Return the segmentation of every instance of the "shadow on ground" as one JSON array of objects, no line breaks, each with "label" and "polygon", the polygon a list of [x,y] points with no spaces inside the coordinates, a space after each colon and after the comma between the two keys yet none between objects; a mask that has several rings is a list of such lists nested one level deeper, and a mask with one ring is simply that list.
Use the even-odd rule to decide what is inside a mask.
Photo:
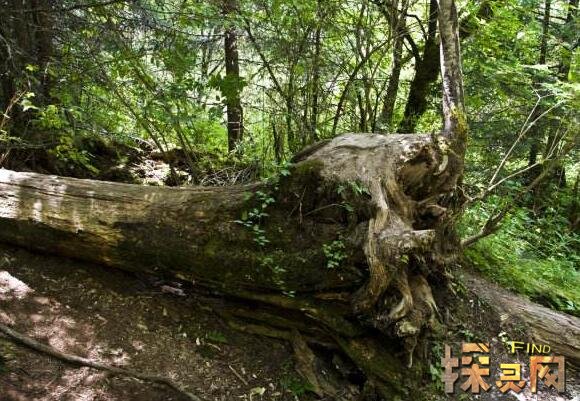
[{"label": "shadow on ground", "polygon": [[[114,270],[64,259],[37,255],[0,244],[0,321],[61,351],[152,374],[170,377],[187,389],[209,400],[294,400],[294,395],[287,390],[287,383],[295,382],[291,349],[284,343],[233,331],[212,312],[198,295],[178,296],[160,285]],[[93,369],[75,367],[15,345],[0,337],[0,401],[69,401],[76,400],[129,401],[184,400],[183,396],[164,387],[121,377],[114,377]]]}]

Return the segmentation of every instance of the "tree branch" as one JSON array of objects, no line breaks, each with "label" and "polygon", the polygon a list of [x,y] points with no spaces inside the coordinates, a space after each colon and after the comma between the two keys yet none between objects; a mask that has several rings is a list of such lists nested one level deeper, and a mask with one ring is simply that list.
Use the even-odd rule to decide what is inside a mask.
[{"label": "tree branch", "polygon": [[533,182],[513,196],[513,200],[506,205],[502,210],[489,218],[477,234],[468,237],[461,241],[461,244],[464,248],[472,245],[481,239],[486,237],[496,232],[501,228],[500,224],[503,219],[517,204],[516,199],[522,195],[530,191],[540,184],[554,168],[559,160],[574,148],[575,140],[570,140],[557,157],[546,160],[548,162],[547,165],[539,175],[535,178]]}]

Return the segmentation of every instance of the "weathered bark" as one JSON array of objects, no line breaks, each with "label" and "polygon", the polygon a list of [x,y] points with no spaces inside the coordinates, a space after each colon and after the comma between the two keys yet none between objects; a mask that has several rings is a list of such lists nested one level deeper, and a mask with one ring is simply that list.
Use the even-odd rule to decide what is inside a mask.
[{"label": "weathered bark", "polygon": [[440,54],[443,100],[443,119],[444,135],[451,140],[453,149],[461,155],[459,159],[463,160],[467,138],[467,123],[465,109],[463,81],[461,65],[461,57],[459,35],[459,27],[456,7],[454,0],[438,0],[439,10],[438,14],[440,38]]},{"label": "weathered bark", "polygon": [[[399,372],[402,362],[391,354],[403,344],[411,356],[418,334],[431,324],[435,307],[428,281],[437,278],[445,257],[452,257],[454,248],[441,195],[451,189],[446,185],[456,162],[452,153],[447,161],[439,154],[443,148],[426,135],[347,135],[305,151],[292,169],[292,174],[275,185],[254,185],[226,188],[184,188],[148,187],[0,170],[0,241],[129,270],[178,277],[243,301],[239,306],[219,311],[232,326],[250,332],[292,340],[296,331],[309,342],[341,348],[372,378],[390,391],[403,392],[406,385]],[[554,351],[569,357],[572,363],[579,364],[579,343],[570,339],[579,338],[580,326],[578,319],[550,311],[469,277],[467,286],[497,309],[499,316],[509,312],[530,327],[533,339],[550,344]],[[259,225],[270,243],[260,247],[250,229],[236,222],[246,211],[261,207],[259,191],[274,199]],[[328,269],[323,247],[337,240],[343,242],[345,257],[336,268]],[[358,196],[347,189],[337,190],[356,181],[362,187],[367,180],[383,184],[368,189],[369,195]],[[380,330],[378,335],[368,330],[368,326]],[[386,165],[387,174],[375,169]],[[375,264],[376,260],[386,260],[385,265]],[[369,308],[376,297],[382,299]],[[375,203],[375,196],[386,204]],[[360,308],[361,299],[368,309]]]},{"label": "weathered bark", "polygon": [[485,301],[493,308],[506,324],[517,324],[517,322],[524,322],[531,341],[541,344],[548,344],[554,353],[566,356],[568,362],[580,367],[580,318],[554,311],[513,294],[474,275],[467,275],[465,284],[481,299]]},{"label": "weathered bark", "polygon": [[[307,337],[337,344],[371,377],[393,391],[403,391],[404,382],[398,382],[400,362],[384,347],[403,341],[411,355],[417,337],[431,324],[436,308],[428,282],[429,276],[438,276],[446,258],[453,257],[456,245],[445,211],[448,193],[452,191],[461,165],[443,137],[435,138],[428,135],[364,135],[350,134],[315,146],[299,154],[289,176],[277,183],[225,188],[159,188],[49,176],[0,170],[0,241],[120,268],[180,278],[228,295],[286,310],[290,317],[286,319]],[[369,326],[380,332],[381,339],[364,329]],[[279,317],[273,325],[283,326]]]},{"label": "weathered bark", "polygon": [[[451,164],[424,184],[418,182],[424,175],[437,173],[441,159],[438,143],[426,135],[406,136],[346,135],[327,143],[293,167],[293,173],[279,184],[278,190],[268,184],[225,188],[180,188],[144,187],[97,181],[83,180],[1,170],[0,203],[3,229],[0,237],[7,241],[113,266],[131,267],[187,277],[204,281],[223,280],[228,285],[252,288],[281,289],[268,272],[252,278],[245,277],[260,267],[260,254],[273,256],[277,265],[293,267],[282,275],[289,291],[357,287],[362,281],[362,272],[354,266],[365,259],[362,254],[351,254],[341,270],[326,269],[322,244],[337,239],[342,232],[347,242],[360,236],[360,224],[368,221],[373,212],[375,196],[390,204],[391,214],[399,214],[409,232],[413,233],[413,226],[421,225],[415,236],[431,235],[420,230],[428,229],[421,219],[429,203],[436,203],[434,196],[451,188],[453,184],[441,182],[450,175]],[[270,243],[260,248],[252,230],[239,223],[248,212],[261,207],[261,200],[255,198],[258,189],[276,201],[264,211],[270,216],[252,220],[251,215],[246,222],[260,226]],[[348,212],[344,197],[353,195],[338,194],[337,186],[355,183],[368,187],[373,199],[364,194],[350,203],[368,203],[367,210]],[[36,235],[45,237],[45,233],[55,234],[38,244],[30,241]],[[374,195],[380,185],[385,193]]]}]

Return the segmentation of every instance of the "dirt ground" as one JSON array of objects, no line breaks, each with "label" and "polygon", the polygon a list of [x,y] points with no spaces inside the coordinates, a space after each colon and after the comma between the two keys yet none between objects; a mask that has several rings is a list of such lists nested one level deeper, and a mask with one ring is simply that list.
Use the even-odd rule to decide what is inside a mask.
[{"label": "dirt ground", "polygon": [[[312,401],[317,397],[305,391],[306,387],[295,371],[292,348],[284,342],[243,333],[231,329],[212,309],[217,299],[179,287],[177,283],[157,282],[120,271],[66,259],[37,254],[0,244],[0,322],[61,351],[145,373],[169,377],[189,391],[209,401]],[[16,345],[0,335],[0,401],[186,401],[186,397],[166,387],[123,377],[118,377],[86,367],[76,367]],[[490,341],[492,348],[492,358],[497,361],[525,362],[525,358],[515,361],[501,349],[501,332],[515,332],[497,322],[497,317],[467,291],[455,300],[437,300],[442,305],[458,305],[454,310],[441,309],[449,332],[433,344],[441,350],[441,342],[457,344],[462,341]],[[436,387],[440,380],[426,380],[423,400],[538,401],[580,401],[580,381],[576,371],[568,371],[567,392],[559,395],[554,390],[531,395],[528,387],[518,395],[502,395],[496,390],[476,396],[461,394],[445,398]],[[345,382],[346,399],[357,400],[357,387]],[[437,360],[432,348],[430,352],[434,364]]]},{"label": "dirt ground", "polygon": [[[0,321],[25,334],[65,352],[147,373],[169,377],[187,389],[209,400],[294,400],[295,396],[288,390],[299,381],[293,367],[291,348],[283,342],[233,331],[194,295],[184,297],[171,293],[167,289],[119,271],[63,259],[37,255],[0,244]],[[129,401],[186,400],[184,396],[160,385],[151,384],[124,377],[115,377],[93,369],[75,367],[15,345],[0,337],[0,354],[5,359],[0,374],[0,401],[98,401]]]}]

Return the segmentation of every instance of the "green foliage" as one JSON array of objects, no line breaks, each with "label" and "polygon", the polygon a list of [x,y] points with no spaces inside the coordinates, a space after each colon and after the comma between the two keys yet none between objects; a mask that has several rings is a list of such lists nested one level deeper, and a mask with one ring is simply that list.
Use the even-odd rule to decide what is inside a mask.
[{"label": "green foliage", "polygon": [[444,383],[442,379],[444,369],[441,364],[441,359],[443,356],[443,350],[441,344],[438,342],[434,342],[431,348],[429,367],[429,374],[431,378],[431,386],[436,394],[444,394]]},{"label": "green foliage", "polygon": [[8,367],[7,365],[10,360],[14,359],[14,344],[9,341],[4,339],[0,339],[0,375],[8,371]]},{"label": "green foliage", "polygon": [[313,390],[312,385],[306,381],[296,373],[292,367],[291,363],[287,363],[282,366],[282,373],[279,381],[282,388],[292,393],[296,398],[300,397],[304,395],[308,392]]},{"label": "green foliage", "polygon": [[368,189],[363,183],[356,181],[350,181],[345,184],[340,184],[337,188],[337,193],[340,195],[344,193],[347,189],[347,188],[351,190],[356,196],[361,196],[366,195],[370,196],[370,193]]},{"label": "green foliage", "polygon": [[303,379],[296,375],[289,375],[281,378],[280,383],[283,389],[291,392],[294,396],[299,397],[303,396],[306,392],[313,391],[313,387]]},{"label": "green foliage", "polygon": [[[266,231],[262,228],[263,220],[270,215],[265,210],[276,201],[271,193],[259,190],[251,194],[247,194],[247,201],[252,201],[256,204],[251,210],[242,212],[241,219],[234,222],[245,226],[253,235],[253,239],[260,249],[264,249],[270,242],[266,235]],[[286,269],[278,264],[276,260],[272,255],[266,254],[260,255],[260,267],[270,270],[274,282],[282,291],[286,295],[290,297],[295,296],[295,292],[287,289],[286,283],[283,278],[284,274],[286,273]],[[270,182],[274,189],[277,188],[274,182]]]},{"label": "green foliage", "polygon": [[347,256],[345,251],[346,247],[344,243],[340,238],[327,244],[322,244],[323,251],[326,258],[327,264],[327,268],[332,269],[338,268],[342,262]]},{"label": "green foliage", "polygon": [[247,84],[245,80],[234,77],[228,75],[224,76],[212,75],[208,82],[208,87],[219,90],[224,98],[230,98],[234,96],[234,94],[240,93]]},{"label": "green foliage", "polygon": [[236,223],[240,224],[251,230],[254,236],[254,241],[261,247],[265,246],[271,241],[267,239],[265,230],[260,225],[263,219],[269,215],[265,210],[271,204],[275,202],[275,199],[269,194],[262,191],[255,191],[254,196],[258,204],[249,211],[245,211],[242,213],[241,220],[236,220]]},{"label": "green foliage", "polygon": [[25,93],[20,103],[23,112],[25,112],[31,110],[38,110],[38,106],[37,108],[33,103],[32,99],[34,98],[35,94],[32,92],[29,92]]},{"label": "green foliage", "polygon": [[466,342],[473,342],[476,336],[475,335],[470,329],[466,328],[462,328],[458,330],[458,334],[461,335]]},{"label": "green foliage", "polygon": [[[567,195],[552,200],[559,207],[547,206],[541,216],[534,216],[532,211],[522,208],[518,209],[505,219],[501,230],[494,235],[481,240],[466,250],[466,256],[474,267],[502,285],[516,291],[550,307],[580,316],[580,274],[577,269],[580,264],[580,236],[569,229],[566,214],[570,200]],[[464,227],[478,227],[491,213],[493,206],[489,204],[469,210],[464,219]],[[494,198],[490,203],[499,202],[500,198]]]},{"label": "green foliage", "polygon": [[370,193],[367,187],[362,183],[358,181],[349,181],[345,183],[340,183],[337,187],[337,192],[343,200],[340,206],[350,213],[354,211],[353,202],[363,197],[370,197]]},{"label": "green foliage", "polygon": [[90,153],[75,144],[75,138],[71,135],[59,135],[59,144],[48,152],[52,153],[58,159],[64,162],[81,167],[92,173],[96,174],[100,171],[91,164],[91,157]]}]

